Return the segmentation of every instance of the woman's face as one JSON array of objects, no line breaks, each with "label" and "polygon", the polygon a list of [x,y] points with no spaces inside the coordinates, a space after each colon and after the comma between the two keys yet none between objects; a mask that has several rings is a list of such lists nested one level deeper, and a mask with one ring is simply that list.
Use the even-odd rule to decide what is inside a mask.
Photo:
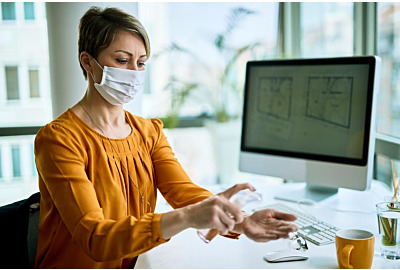
[{"label": "woman's face", "polygon": [[[103,68],[105,66],[118,68],[136,70],[145,70],[145,63],[147,59],[145,47],[143,40],[136,34],[126,31],[121,31],[117,33],[117,34],[113,42],[106,48],[101,51],[96,59]],[[91,63],[96,81],[101,82],[102,71],[92,58]],[[100,77],[100,80],[96,79]]]}]

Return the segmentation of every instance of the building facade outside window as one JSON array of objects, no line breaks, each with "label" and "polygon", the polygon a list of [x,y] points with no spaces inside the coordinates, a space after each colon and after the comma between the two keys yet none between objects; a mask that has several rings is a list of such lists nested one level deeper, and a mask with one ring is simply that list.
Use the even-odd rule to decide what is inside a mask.
[{"label": "building facade outside window", "polygon": [[[45,2],[1,2],[0,7],[0,117],[0,129],[18,129],[35,126],[42,126],[52,120],[52,107],[50,90],[49,59]],[[38,190],[36,166],[34,160],[33,145],[35,134],[30,135],[8,136],[0,136],[0,188],[3,192],[0,197],[0,205],[20,199],[25,198],[34,192]]]},{"label": "building facade outside window", "polygon": [[353,34],[354,30],[353,15],[353,2],[331,2],[327,3],[307,2],[302,2],[300,6],[301,30],[301,57],[324,57],[345,56],[349,56],[353,55]]}]

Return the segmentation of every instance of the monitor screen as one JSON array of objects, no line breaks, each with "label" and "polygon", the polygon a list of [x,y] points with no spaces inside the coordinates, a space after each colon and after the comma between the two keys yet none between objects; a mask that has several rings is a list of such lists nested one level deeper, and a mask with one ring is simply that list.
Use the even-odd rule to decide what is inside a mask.
[{"label": "monitor screen", "polygon": [[[376,57],[369,56],[365,57],[355,57],[312,59],[294,59],[288,60],[254,61],[248,62],[246,72],[245,92],[243,118],[241,149],[241,153],[248,153],[259,154],[252,157],[261,157],[259,161],[252,159],[251,163],[258,162],[263,169],[252,171],[257,173],[270,174],[274,176],[285,176],[289,167],[283,165],[293,161],[309,161],[312,163],[304,163],[300,176],[293,180],[311,182],[334,187],[341,187],[340,183],[330,183],[317,179],[313,179],[313,171],[318,170],[318,166],[329,170],[329,164],[341,164],[349,168],[363,167],[365,171],[369,161],[371,150],[374,146],[371,142],[371,136],[375,132],[371,130],[374,122],[373,106],[377,72]],[[262,160],[263,156],[281,158],[270,163],[276,168],[268,169],[268,162]],[[245,157],[241,156],[241,169],[247,171],[246,162]],[[281,169],[276,167],[277,162],[281,162]],[[363,188],[368,180],[364,179]],[[253,163],[250,168],[258,165]],[[366,178],[366,173],[360,177]]]}]

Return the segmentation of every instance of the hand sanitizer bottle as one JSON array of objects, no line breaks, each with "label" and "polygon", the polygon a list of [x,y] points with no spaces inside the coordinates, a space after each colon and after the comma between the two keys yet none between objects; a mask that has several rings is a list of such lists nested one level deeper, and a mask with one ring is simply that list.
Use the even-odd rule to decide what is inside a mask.
[{"label": "hand sanitizer bottle", "polygon": [[[261,194],[250,190],[239,191],[236,195],[233,196],[232,201],[232,202],[240,208],[243,208],[247,203],[255,201],[260,201],[262,198]],[[207,229],[197,230],[197,233],[201,240],[202,240],[206,243],[208,243],[216,236],[221,233],[216,229],[212,228],[213,229]]]}]

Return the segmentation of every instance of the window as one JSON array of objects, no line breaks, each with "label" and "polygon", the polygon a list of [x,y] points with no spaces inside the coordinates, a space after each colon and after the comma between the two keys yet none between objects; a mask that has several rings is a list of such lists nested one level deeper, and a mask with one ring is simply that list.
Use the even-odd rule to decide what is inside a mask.
[{"label": "window", "polygon": [[0,145],[0,181],[2,177],[3,179],[2,166],[2,150]]},{"label": "window", "polygon": [[301,2],[301,55],[304,57],[315,57],[348,56],[353,55],[353,2],[336,2],[328,3],[306,2]]},{"label": "window", "polygon": [[7,99],[10,100],[15,100],[19,99],[19,91],[18,72],[18,67],[14,66],[10,66],[5,68],[6,83]]},{"label": "window", "polygon": [[32,2],[24,2],[24,14],[25,20],[33,20],[35,19],[34,10],[34,3]]},{"label": "window", "polygon": [[390,160],[393,160],[395,173],[398,175],[400,171],[400,159],[399,155],[400,143],[399,139],[400,137],[399,129],[400,125],[400,86],[399,82],[400,76],[400,55],[399,51],[400,45],[400,36],[399,32],[400,24],[399,20],[397,19],[400,15],[400,4],[395,2],[379,2],[377,5],[377,50],[378,54],[381,58],[381,75],[380,90],[377,103],[377,135],[378,139],[376,145],[376,178],[382,180],[391,186],[391,164]]},{"label": "window", "polygon": [[[211,2],[205,3],[198,2],[194,3],[139,3],[139,18],[145,26],[151,39],[152,55],[147,68],[152,91],[147,90],[143,103],[143,114],[147,117],[162,117],[169,113],[171,109],[172,96],[176,94],[169,86],[177,81],[181,83],[196,83],[200,81],[216,81],[212,76],[220,71],[226,62],[226,54],[220,52],[216,45],[217,34],[225,34],[227,46],[238,48],[251,44],[261,44],[251,52],[242,54],[230,77],[239,86],[243,85],[246,61],[251,59],[275,57],[277,49],[277,41],[278,3],[251,3],[245,2],[231,3],[227,2],[215,3]],[[189,116],[193,117],[203,114],[211,114],[212,101],[204,99],[211,96],[206,94],[198,88],[185,97],[185,102],[176,113],[181,116]],[[232,25],[232,32],[228,34],[224,32]],[[216,85],[207,87],[221,87]],[[239,99],[236,103],[241,103]]]},{"label": "window", "polygon": [[[277,56],[278,3],[222,2],[176,2],[154,3],[140,2],[138,15],[149,34],[152,48],[152,55],[147,65],[147,83],[142,102],[142,114],[146,117],[162,117],[166,128],[174,127],[174,118],[189,119],[188,126],[193,128],[169,130],[168,137],[179,160],[191,178],[199,183],[216,183],[218,177],[218,182],[233,181],[237,178],[243,181],[244,177],[237,172],[236,147],[239,143],[239,129],[234,126],[230,130],[231,137],[223,139],[230,144],[219,147],[213,147],[215,135],[210,135],[210,128],[202,126],[202,116],[213,117],[218,109],[219,99],[228,100],[226,109],[230,117],[240,119],[246,61],[269,58]],[[221,83],[222,74],[230,59],[234,59],[237,56],[227,77],[227,83]],[[229,152],[228,156],[220,166],[219,149],[230,149],[233,143],[233,153]],[[229,89],[224,96],[221,89]],[[200,122],[199,127],[190,126]]]},{"label": "window", "polygon": [[400,15],[400,3],[378,2],[378,25],[377,29],[378,35],[378,55],[382,58],[381,73],[381,81],[379,97],[377,109],[378,109],[378,114],[377,129],[379,133],[400,137],[400,80],[400,22],[398,19]]},{"label": "window", "polygon": [[2,11],[2,19],[5,20],[16,20],[16,10],[15,3],[13,2],[3,2],[1,3]]},{"label": "window", "polygon": [[[0,37],[0,158],[0,206],[27,197],[38,190],[36,166],[34,161],[33,144],[36,132],[43,125],[51,121],[52,117],[52,109],[50,87],[49,60],[47,34],[46,3],[42,2],[1,2]],[[14,20],[18,23],[8,23],[7,20]],[[26,22],[34,19],[34,23]]]},{"label": "window", "polygon": [[32,176],[37,177],[38,175],[35,162],[34,147],[34,143],[31,143],[31,156],[32,172]]},{"label": "window", "polygon": [[[258,50],[242,56],[230,75],[237,85],[242,85],[244,73],[244,63],[250,59],[269,59],[278,57],[278,50],[283,56],[292,57],[289,50],[277,46],[284,46],[276,41],[278,37],[288,38],[278,31],[279,2],[164,2],[160,3],[138,2],[139,17],[149,34],[152,47],[152,56],[147,64],[146,88],[142,100],[142,113],[144,117],[164,117],[171,109],[173,92],[167,87],[174,75],[181,79],[210,79],[198,70],[200,63],[204,63],[212,74],[220,66],[223,59],[216,49],[214,41],[217,34],[223,32],[229,22],[228,19],[233,10],[240,8],[255,11],[240,21],[227,42],[231,45],[239,47],[249,43],[259,43]],[[47,34],[46,12],[45,2],[1,2],[0,53],[0,129],[19,128],[42,125],[52,120],[51,107],[47,41],[43,42]],[[362,41],[354,39],[355,25],[366,25],[365,18],[358,18],[358,5],[364,6],[365,3],[340,2],[310,2],[292,3],[284,3],[296,8],[296,17],[301,23],[284,27],[298,27],[296,42],[287,42],[296,47],[296,55],[302,57],[324,57],[353,55],[354,49]],[[378,103],[377,126],[378,132],[399,137],[400,115],[400,24],[400,3],[392,2],[378,2],[377,7],[377,51],[382,59],[381,86]],[[0,184],[8,184],[14,182],[13,175],[23,177],[25,182],[25,165],[29,163],[29,172],[35,187],[37,181],[35,166],[31,167],[34,163],[34,154],[26,156],[20,136],[5,136],[0,138],[2,143],[0,157]],[[204,174],[216,165],[197,160],[192,161],[191,157],[203,156],[209,158],[213,149],[209,149],[201,149],[201,154],[192,149],[187,149],[186,155],[177,152],[183,165],[187,162],[198,173],[192,178],[204,183],[213,183],[209,175]],[[185,97],[185,103],[178,112],[180,117],[196,117],[210,114],[210,102],[204,102],[205,95],[197,91]],[[388,170],[388,157],[377,155],[377,162],[384,164],[378,174],[383,177]],[[195,133],[200,139],[209,140],[210,134],[204,129]],[[184,134],[177,142],[193,136],[187,128]],[[172,44],[178,45],[173,53],[167,53]],[[189,56],[181,50],[188,49],[194,53]],[[16,24],[6,22],[16,20],[23,21]],[[35,23],[24,23],[24,20],[35,20]],[[34,139],[34,135],[30,135],[30,144]],[[19,100],[22,102],[3,102]],[[25,163],[21,165],[21,156]],[[25,161],[25,156],[32,160]],[[239,98],[237,104],[241,104]]]},{"label": "window", "polygon": [[20,155],[20,149],[19,145],[12,145],[11,150],[12,157],[13,171],[13,176],[16,177],[22,177],[21,166],[20,160],[21,162]]},{"label": "window", "polygon": [[39,90],[39,71],[36,69],[30,69],[29,72],[29,78],[30,96],[31,98],[35,98],[40,97]]}]

